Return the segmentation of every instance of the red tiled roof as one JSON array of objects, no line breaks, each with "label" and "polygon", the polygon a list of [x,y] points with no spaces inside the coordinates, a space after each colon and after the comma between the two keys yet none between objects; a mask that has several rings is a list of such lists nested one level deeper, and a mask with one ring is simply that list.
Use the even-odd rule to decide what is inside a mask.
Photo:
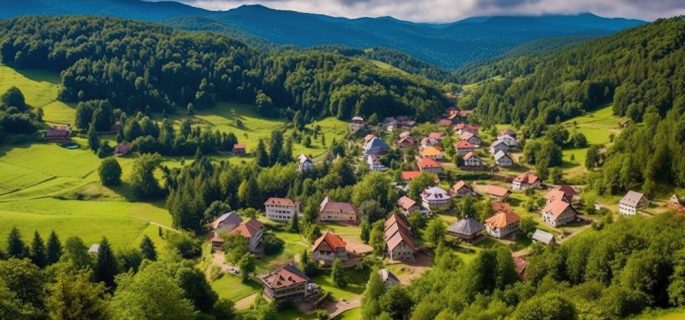
[{"label": "red tiled roof", "polygon": [[327,197],[325,197],[320,206],[320,212],[336,212],[353,213],[357,213],[357,208],[350,203],[346,202],[338,202],[332,201]]},{"label": "red tiled roof", "polygon": [[543,211],[545,212],[549,212],[554,218],[557,218],[570,207],[570,204],[560,199],[557,199],[546,205]]},{"label": "red tiled roof", "polygon": [[397,205],[404,210],[407,210],[416,205],[416,201],[406,196],[403,196],[397,200]]},{"label": "red tiled roof", "polygon": [[267,200],[264,204],[267,205],[275,205],[288,206],[292,207],[296,206],[296,201],[293,200],[288,198],[276,198],[272,197]]},{"label": "red tiled roof", "polygon": [[464,162],[465,161],[471,158],[471,157],[475,157],[477,158],[475,154],[472,152],[468,152],[463,158]]},{"label": "red tiled roof", "polygon": [[438,140],[441,140],[443,138],[443,134],[439,132],[432,132],[430,133],[429,133],[428,137],[431,138]]},{"label": "red tiled roof", "polygon": [[491,206],[492,211],[496,213],[501,212],[513,212],[512,208],[511,207],[508,203],[499,201],[496,201],[492,203]]},{"label": "red tiled roof", "polygon": [[521,277],[523,277],[526,268],[528,264],[527,260],[521,257],[514,257],[513,260],[517,274]]},{"label": "red tiled roof", "polygon": [[568,185],[561,185],[557,187],[557,190],[559,190],[563,191],[566,196],[569,200],[574,198],[573,197],[578,193],[570,186]]},{"label": "red tiled roof", "polygon": [[565,195],[564,191],[556,189],[549,192],[545,195],[545,199],[549,201],[553,201],[558,199],[563,200],[565,199]]},{"label": "red tiled roof", "polygon": [[453,185],[452,190],[455,192],[457,192],[463,188],[468,188],[466,189],[473,190],[462,180],[459,181]]},{"label": "red tiled roof", "polygon": [[396,214],[392,213],[385,222],[385,229],[387,229],[391,226],[396,223],[408,231],[410,228],[406,221],[405,221]]},{"label": "red tiled roof", "polygon": [[417,161],[417,166],[418,164],[419,168],[437,168],[441,167],[441,164],[435,160],[434,160],[430,158],[422,158]]},{"label": "red tiled roof", "polygon": [[271,288],[280,288],[287,287],[307,282],[309,279],[302,273],[293,266],[289,265],[288,266],[278,269],[267,275],[262,278],[262,282],[267,286]]},{"label": "red tiled roof", "polygon": [[501,187],[492,185],[488,185],[487,187],[486,185],[486,193],[496,196],[501,197],[505,196],[511,192],[506,188]]},{"label": "red tiled roof", "polygon": [[238,150],[245,149],[246,149],[246,145],[244,144],[234,144],[233,148],[236,149],[240,149]]},{"label": "red tiled roof", "polygon": [[485,220],[485,224],[497,228],[504,228],[512,224],[516,223],[520,221],[520,217],[512,212],[500,212]]},{"label": "red tiled roof", "polygon": [[532,184],[538,181],[540,181],[540,178],[536,175],[530,172],[526,172],[519,175],[514,179],[514,181],[527,183],[528,184]]},{"label": "red tiled roof", "polygon": [[317,250],[320,245],[325,242],[334,251],[340,248],[345,249],[347,243],[339,236],[330,231],[326,231],[323,235],[316,240],[314,244],[312,249],[313,251]]},{"label": "red tiled roof", "polygon": [[475,148],[475,145],[472,144],[465,140],[463,140],[456,143],[456,147],[457,149],[466,148]]},{"label": "red tiled roof", "polygon": [[415,178],[421,174],[421,172],[419,171],[402,171],[401,174],[403,180],[405,181],[409,181]]},{"label": "red tiled roof", "polygon": [[246,222],[242,223],[232,230],[231,229],[230,233],[239,233],[246,238],[250,238],[257,234],[257,232],[263,228],[263,224],[257,220],[252,218]]}]

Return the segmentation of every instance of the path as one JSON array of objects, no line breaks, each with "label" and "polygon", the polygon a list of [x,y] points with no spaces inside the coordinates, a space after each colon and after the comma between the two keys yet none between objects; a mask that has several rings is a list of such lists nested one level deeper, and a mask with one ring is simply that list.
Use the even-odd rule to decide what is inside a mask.
[{"label": "path", "polygon": [[180,231],[168,226],[152,221],[148,221],[149,224],[157,226],[162,228],[163,229],[171,231],[178,233],[180,233]]},{"label": "path", "polygon": [[329,313],[329,319],[334,319],[346,311],[357,308],[361,307],[362,297],[357,297],[352,300],[346,301],[339,301],[332,305],[326,308]]},{"label": "path", "polygon": [[257,297],[259,293],[255,293],[251,295],[250,295],[235,302],[234,307],[238,310],[244,310],[250,307],[255,302]]}]

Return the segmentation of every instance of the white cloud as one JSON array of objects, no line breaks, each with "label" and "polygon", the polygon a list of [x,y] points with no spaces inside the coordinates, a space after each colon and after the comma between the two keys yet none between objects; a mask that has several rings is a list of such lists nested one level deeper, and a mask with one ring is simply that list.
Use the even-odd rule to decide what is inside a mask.
[{"label": "white cloud", "polygon": [[510,15],[569,14],[583,12],[592,12],[601,16],[635,18],[647,20],[653,20],[660,17],[670,17],[678,15],[685,15],[685,0],[522,0],[252,0],[246,1],[224,0],[175,0],[190,5],[212,10],[228,10],[244,4],[261,4],[271,8],[323,14],[335,16],[341,16],[353,18],[364,17],[390,16],[400,19],[418,22],[450,22],[467,17],[489,15]]}]

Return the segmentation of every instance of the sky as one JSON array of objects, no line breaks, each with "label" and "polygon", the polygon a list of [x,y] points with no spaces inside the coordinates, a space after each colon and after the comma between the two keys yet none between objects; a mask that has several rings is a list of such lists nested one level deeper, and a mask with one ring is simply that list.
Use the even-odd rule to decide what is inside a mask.
[{"label": "sky", "polygon": [[276,9],[282,9],[352,18],[365,17],[391,16],[399,19],[417,22],[449,22],[473,16],[505,15],[570,14],[584,12],[591,12],[604,17],[618,17],[642,19],[650,21],[662,17],[670,17],[678,15],[685,15],[685,0],[252,0],[246,1],[224,0],[174,0],[186,4],[211,10],[227,10],[245,4],[259,4]]}]

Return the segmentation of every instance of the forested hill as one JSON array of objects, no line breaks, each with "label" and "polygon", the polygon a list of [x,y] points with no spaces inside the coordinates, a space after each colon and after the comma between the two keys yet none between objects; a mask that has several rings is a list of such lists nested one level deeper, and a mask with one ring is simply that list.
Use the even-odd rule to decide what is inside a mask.
[{"label": "forested hill", "polygon": [[226,33],[230,35],[250,35],[243,39],[255,39],[259,45],[265,41],[280,45],[295,45],[301,47],[309,47],[323,45],[342,45],[360,48],[384,47],[404,51],[421,60],[445,68],[455,68],[468,63],[496,57],[515,47],[530,41],[560,36],[605,35],[642,24],[642,21],[625,19],[609,19],[590,14],[568,15],[480,17],[442,24],[427,24],[404,21],[388,17],[351,19],[272,9],[257,5],[242,6],[228,11],[210,11],[170,1],[152,2],[137,0],[29,0],[23,1],[1,0],[0,18],[9,18],[27,15],[61,16],[66,15],[85,15],[108,16],[159,22],[168,22],[175,27],[191,30],[207,30]]},{"label": "forested hill", "polygon": [[602,170],[590,172],[589,183],[601,194],[622,194],[628,190],[642,190],[649,196],[670,192],[672,187],[685,187],[685,108],[685,21],[681,17],[662,20],[588,43],[539,55],[513,57],[472,70],[465,70],[461,76],[473,82],[488,79],[475,86],[459,103],[460,107],[476,108],[478,117],[485,123],[512,123],[522,126],[523,133],[529,138],[541,136],[549,124],[556,123],[606,104],[611,104],[615,114],[630,119],[633,124],[628,126],[608,150],[596,158],[594,166],[602,166]]},{"label": "forested hill", "polygon": [[272,55],[262,53],[238,41],[208,33],[191,33],[147,23],[109,18],[61,17],[28,17],[0,21],[0,51],[3,63],[19,68],[47,69],[62,72],[63,88],[59,97],[68,102],[106,99],[116,108],[120,108],[128,113],[143,110],[174,112],[179,110],[207,108],[220,98],[256,103],[259,112],[266,116],[292,116],[299,110],[305,121],[330,114],[344,119],[356,114],[367,116],[375,113],[380,117],[399,114],[415,115],[420,119],[430,119],[442,113],[447,103],[436,83],[425,79],[395,71],[382,69],[364,60],[347,58],[338,54],[310,50],[277,52]]}]

